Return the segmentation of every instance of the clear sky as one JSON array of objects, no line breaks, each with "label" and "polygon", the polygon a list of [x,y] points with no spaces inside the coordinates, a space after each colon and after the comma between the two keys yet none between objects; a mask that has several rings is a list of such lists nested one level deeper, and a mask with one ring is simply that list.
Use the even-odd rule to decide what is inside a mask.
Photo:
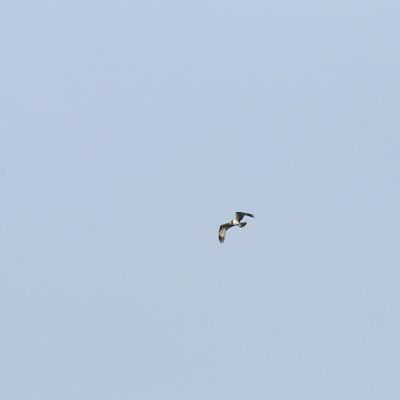
[{"label": "clear sky", "polygon": [[[400,223],[400,3],[396,1],[312,0],[304,1],[150,0],[28,1],[4,1],[0,7],[0,398],[6,400],[192,400],[349,400],[400,399],[400,249],[399,245]],[[256,214],[244,229],[231,229],[221,246],[217,236],[219,225],[230,220],[236,210]]]}]

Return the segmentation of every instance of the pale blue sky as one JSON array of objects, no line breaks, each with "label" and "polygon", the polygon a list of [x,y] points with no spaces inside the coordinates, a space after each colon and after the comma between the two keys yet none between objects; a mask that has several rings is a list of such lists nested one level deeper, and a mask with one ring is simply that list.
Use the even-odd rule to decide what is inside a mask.
[{"label": "pale blue sky", "polygon": [[[160,400],[294,400],[400,399],[400,244],[400,113],[400,3],[396,1],[230,1],[224,0],[172,1],[26,1],[6,1],[0,7],[0,246],[0,398],[6,400]],[[218,225],[228,221],[236,210],[252,212],[256,216],[243,230],[231,229],[223,246],[217,240]]]}]

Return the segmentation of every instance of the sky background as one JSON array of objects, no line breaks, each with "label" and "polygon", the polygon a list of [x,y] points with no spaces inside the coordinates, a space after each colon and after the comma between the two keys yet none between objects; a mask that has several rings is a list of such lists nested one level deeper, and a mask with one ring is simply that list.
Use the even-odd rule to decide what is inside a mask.
[{"label": "sky background", "polygon": [[[400,244],[400,113],[400,3],[396,1],[312,1],[142,0],[32,1],[3,1],[0,9],[0,398],[6,400],[159,400],[216,400],[263,399],[275,400],[400,399]],[[245,229],[231,229],[223,246],[217,240],[218,227],[232,218],[235,210],[255,213]]]}]

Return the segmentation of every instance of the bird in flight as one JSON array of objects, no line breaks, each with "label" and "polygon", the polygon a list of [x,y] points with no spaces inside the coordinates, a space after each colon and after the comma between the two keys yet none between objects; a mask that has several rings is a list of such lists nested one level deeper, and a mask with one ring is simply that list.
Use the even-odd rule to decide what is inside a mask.
[{"label": "bird in flight", "polygon": [[220,243],[223,243],[225,238],[226,233],[228,229],[234,226],[238,226],[242,228],[248,223],[246,222],[240,222],[243,218],[244,216],[248,216],[254,218],[254,215],[249,213],[240,212],[236,212],[235,215],[234,219],[227,223],[226,224],[222,224],[219,229],[219,239]]}]

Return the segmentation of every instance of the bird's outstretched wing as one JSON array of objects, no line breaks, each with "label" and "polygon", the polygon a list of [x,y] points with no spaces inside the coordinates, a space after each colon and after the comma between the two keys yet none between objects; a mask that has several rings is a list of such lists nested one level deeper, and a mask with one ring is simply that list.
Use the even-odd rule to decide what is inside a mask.
[{"label": "bird's outstretched wing", "polygon": [[225,238],[226,232],[227,230],[233,226],[234,225],[230,223],[226,223],[226,224],[221,225],[219,229],[219,239],[220,243],[223,243]]},{"label": "bird's outstretched wing", "polygon": [[244,216],[248,216],[254,218],[254,215],[249,213],[240,212],[236,212],[235,215],[235,219],[240,222],[243,218]]}]

